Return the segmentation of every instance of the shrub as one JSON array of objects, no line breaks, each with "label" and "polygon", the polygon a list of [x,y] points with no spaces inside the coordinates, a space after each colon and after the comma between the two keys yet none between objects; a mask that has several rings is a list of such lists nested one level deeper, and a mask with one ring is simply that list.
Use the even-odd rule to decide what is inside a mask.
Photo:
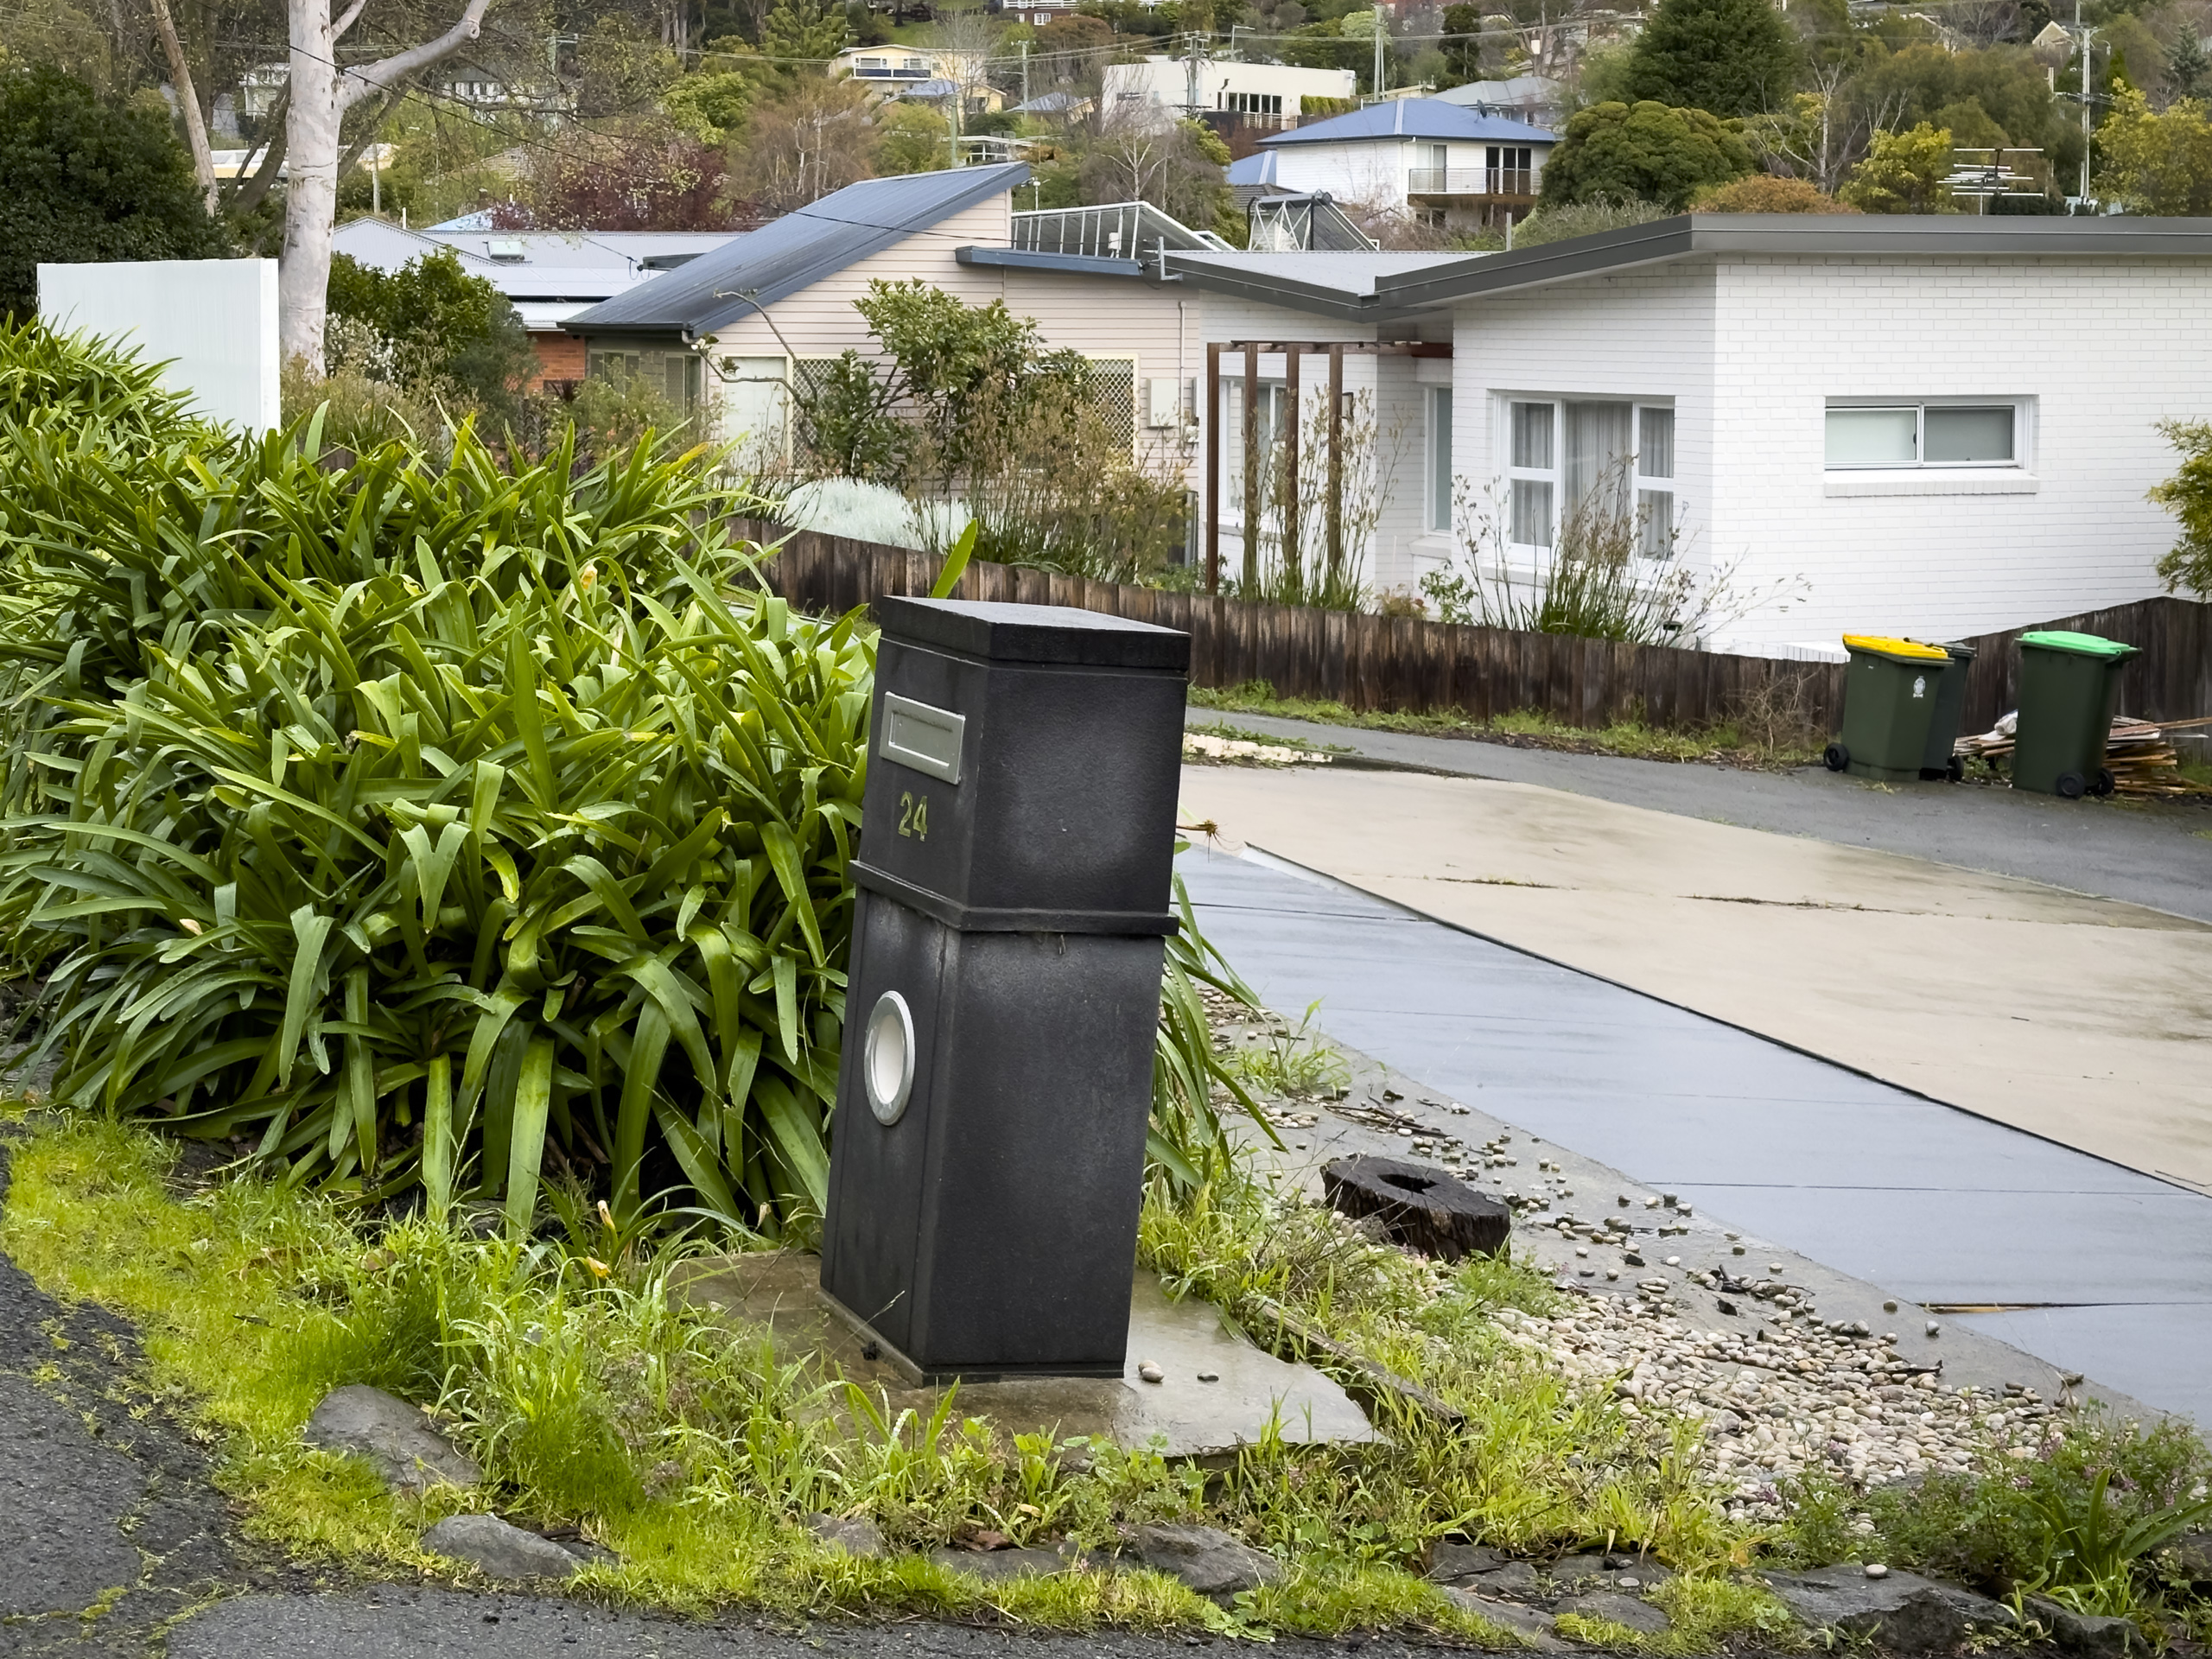
[{"label": "shrub", "polygon": [[1857,213],[1857,209],[1821,192],[1816,187],[1806,180],[1756,174],[1701,191],[1690,205],[1694,212],[1722,213],[1793,213],[1839,214]]},{"label": "shrub", "polygon": [[[463,423],[443,465],[397,442],[334,466],[320,423],[254,440],[179,423],[132,365],[79,346],[78,377],[30,330],[0,336],[0,389],[53,381],[66,401],[110,410],[73,429],[0,421],[1,679],[0,930],[31,978],[57,1099],[232,1142],[255,1160],[371,1198],[423,1189],[435,1209],[467,1191],[502,1198],[518,1229],[532,1223],[543,1166],[606,1195],[625,1226],[670,1194],[741,1223],[776,1228],[821,1211],[837,1071],[874,649],[863,613],[808,619],[752,585],[752,551],[728,538],[733,501],[699,454],[580,463],[574,433],[538,464],[507,466]],[[1154,1168],[1188,1187],[1225,1157],[1198,981],[1251,999],[1194,931],[1172,944],[1154,1096]]]},{"label": "shrub", "polygon": [[535,374],[539,362],[514,308],[491,283],[466,272],[452,249],[416,258],[397,272],[385,272],[339,254],[333,258],[327,302],[332,317],[353,319],[392,344],[391,361],[379,378],[396,384],[448,381],[482,408],[505,412],[515,391]]},{"label": "shrub", "polygon": [[1541,200],[1547,207],[1602,198],[1653,200],[1678,213],[1699,190],[1750,173],[1753,159],[1737,121],[1725,121],[1703,109],[1675,107],[1648,101],[1599,104],[1573,114],[1544,168]]},{"label": "shrub", "polygon": [[28,321],[37,315],[36,267],[39,263],[220,257],[231,252],[229,234],[205,209],[186,153],[164,117],[99,97],[90,87],[49,64],[12,65],[0,58],[0,316]]}]

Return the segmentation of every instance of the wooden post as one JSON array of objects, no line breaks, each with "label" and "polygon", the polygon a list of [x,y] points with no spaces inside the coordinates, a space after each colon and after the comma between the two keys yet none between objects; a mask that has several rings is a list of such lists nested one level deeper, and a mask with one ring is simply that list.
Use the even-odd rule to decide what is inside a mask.
[{"label": "wooden post", "polygon": [[1224,412],[1221,393],[1220,359],[1223,347],[1219,342],[1208,342],[1205,350],[1205,406],[1202,413],[1205,434],[1205,487],[1206,592],[1214,594],[1219,591],[1220,566],[1219,537],[1221,469],[1221,425]]},{"label": "wooden post", "polygon": [[1260,582],[1258,551],[1262,515],[1260,483],[1259,432],[1256,414],[1258,391],[1258,341],[1243,342],[1243,585],[1244,597],[1255,596]]},{"label": "wooden post", "polygon": [[1302,550],[1300,518],[1300,353],[1294,343],[1286,349],[1285,420],[1286,423],[1282,512],[1281,560],[1286,575],[1302,572]]},{"label": "wooden post", "polygon": [[1329,401],[1326,509],[1328,575],[1332,584],[1340,575],[1343,565],[1343,492],[1344,486],[1342,447],[1344,382],[1344,347],[1334,344],[1329,349]]}]

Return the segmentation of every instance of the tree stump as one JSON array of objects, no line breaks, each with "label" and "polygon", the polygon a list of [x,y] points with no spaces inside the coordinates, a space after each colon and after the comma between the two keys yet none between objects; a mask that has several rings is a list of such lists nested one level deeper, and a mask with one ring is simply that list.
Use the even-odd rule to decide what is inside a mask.
[{"label": "tree stump", "polygon": [[1478,1192],[1440,1169],[1363,1155],[1330,1163],[1320,1172],[1325,1192],[1331,1207],[1351,1218],[1376,1217],[1393,1241],[1445,1261],[1456,1261],[1469,1254],[1494,1255],[1507,1243],[1512,1212],[1505,1202]]}]

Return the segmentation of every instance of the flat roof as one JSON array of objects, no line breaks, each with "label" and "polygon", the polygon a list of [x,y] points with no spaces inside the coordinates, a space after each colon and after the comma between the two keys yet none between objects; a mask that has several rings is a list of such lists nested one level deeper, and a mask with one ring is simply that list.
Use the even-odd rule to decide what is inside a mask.
[{"label": "flat roof", "polygon": [[1821,214],[1686,214],[1635,226],[1505,252],[1395,256],[1416,262],[1403,269],[1363,273],[1353,266],[1273,264],[1272,261],[1358,260],[1359,255],[1197,255],[1169,251],[1172,270],[1198,288],[1347,320],[1379,321],[1472,299],[1696,257],[1778,256],[1835,259],[2117,257],[2212,258],[2212,219]]}]

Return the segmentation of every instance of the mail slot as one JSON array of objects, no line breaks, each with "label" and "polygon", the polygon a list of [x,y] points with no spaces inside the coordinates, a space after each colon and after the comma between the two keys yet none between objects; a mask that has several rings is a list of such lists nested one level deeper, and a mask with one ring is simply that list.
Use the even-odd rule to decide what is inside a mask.
[{"label": "mail slot", "polygon": [[914,1379],[1021,1375],[1119,1375],[1123,1364],[1164,939],[1176,926],[1169,899],[1188,635],[1065,607],[885,599],[861,838],[851,868],[857,892],[822,1272],[824,1295]]}]

